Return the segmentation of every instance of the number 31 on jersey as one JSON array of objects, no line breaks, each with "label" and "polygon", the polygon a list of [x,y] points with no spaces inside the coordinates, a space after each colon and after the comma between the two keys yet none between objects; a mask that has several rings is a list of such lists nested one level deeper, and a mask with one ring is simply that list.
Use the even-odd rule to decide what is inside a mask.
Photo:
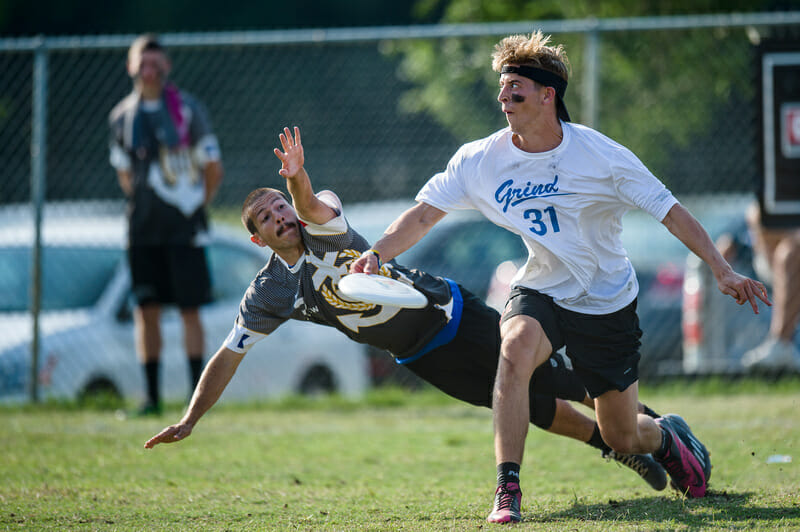
[{"label": "number 31 on jersey", "polygon": [[556,233],[560,231],[558,220],[555,208],[553,206],[549,206],[543,210],[537,209],[528,209],[524,211],[523,215],[526,220],[529,220],[530,224],[529,230],[535,234],[542,236],[548,232],[548,220],[553,232]]}]

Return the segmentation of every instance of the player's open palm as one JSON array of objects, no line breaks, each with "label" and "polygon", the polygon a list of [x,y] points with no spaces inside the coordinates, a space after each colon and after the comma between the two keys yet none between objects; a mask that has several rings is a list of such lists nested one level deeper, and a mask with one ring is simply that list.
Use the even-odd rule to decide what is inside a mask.
[{"label": "player's open palm", "polygon": [[283,151],[276,148],[274,150],[275,155],[282,161],[282,167],[278,173],[285,178],[290,179],[296,176],[304,166],[304,153],[299,128],[295,125],[293,138],[288,126],[284,128],[284,132],[279,135],[279,137]]},{"label": "player's open palm", "polygon": [[150,449],[160,443],[173,443],[184,439],[190,435],[192,431],[192,426],[187,423],[180,423],[165,428],[159,433],[148,440],[144,445],[145,448]]}]

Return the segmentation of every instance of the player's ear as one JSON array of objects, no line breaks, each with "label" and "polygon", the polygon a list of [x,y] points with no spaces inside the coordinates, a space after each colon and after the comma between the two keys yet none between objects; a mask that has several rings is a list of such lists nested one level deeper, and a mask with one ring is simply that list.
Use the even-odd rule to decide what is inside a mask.
[{"label": "player's ear", "polygon": [[557,94],[554,88],[553,87],[545,86],[545,101],[546,103],[550,103],[550,101],[557,101]]},{"label": "player's ear", "polygon": [[254,243],[260,247],[265,247],[267,244],[260,239],[258,235],[251,235],[250,240]]}]

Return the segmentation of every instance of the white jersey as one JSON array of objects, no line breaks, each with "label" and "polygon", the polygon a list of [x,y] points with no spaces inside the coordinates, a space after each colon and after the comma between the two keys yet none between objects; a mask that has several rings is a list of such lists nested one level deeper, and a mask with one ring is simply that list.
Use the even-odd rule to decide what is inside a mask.
[{"label": "white jersey", "polygon": [[488,137],[463,145],[450,160],[446,170],[433,176],[415,198],[446,212],[457,209],[477,209],[491,221],[521,236],[529,251],[528,260],[512,281],[512,285],[532,288],[550,296],[563,308],[587,314],[606,314],[617,311],[632,302],[638,294],[638,280],[621,242],[622,216],[632,208],[640,208],[661,221],[677,201],[672,194],[641,162],[630,150],[592,129],[577,124],[562,122],[563,140],[554,150],[541,153],[529,153],[519,149],[512,143],[512,133],[508,127]]}]

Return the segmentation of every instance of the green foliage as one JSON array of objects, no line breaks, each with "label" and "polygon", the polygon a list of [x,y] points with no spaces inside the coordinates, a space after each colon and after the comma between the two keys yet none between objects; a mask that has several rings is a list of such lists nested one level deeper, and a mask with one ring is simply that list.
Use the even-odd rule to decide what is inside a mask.
[{"label": "green foliage", "polygon": [[[658,175],[669,176],[675,153],[710,135],[717,115],[736,111],[735,104],[752,101],[755,91],[752,46],[742,29],[702,29],[696,30],[602,33],[599,37],[600,109],[596,128],[630,148]],[[398,43],[387,49],[401,57],[400,73],[412,86],[400,102],[405,112],[427,113],[462,141],[478,138],[506,125],[495,101],[498,75],[490,70],[493,45],[503,36],[493,38],[447,39]],[[421,17],[441,13],[441,22],[448,23],[554,20],[582,18],[605,18],[757,11],[769,7],[770,2],[757,0],[730,2],[720,0],[656,2],[625,0],[598,2],[587,0],[568,2],[553,0],[532,1],[512,0],[420,0],[414,11]],[[574,121],[586,122],[581,102],[584,78],[586,35],[558,34],[551,42],[564,44],[573,66],[566,101]]]}]

